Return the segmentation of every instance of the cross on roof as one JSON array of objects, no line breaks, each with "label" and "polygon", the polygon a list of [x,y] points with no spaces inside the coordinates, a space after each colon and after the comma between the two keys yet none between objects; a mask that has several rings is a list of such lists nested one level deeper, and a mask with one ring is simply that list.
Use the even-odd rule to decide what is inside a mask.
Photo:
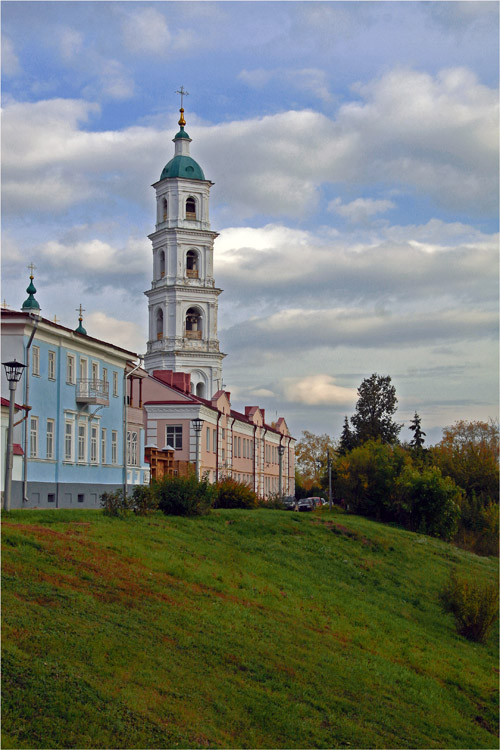
[{"label": "cross on roof", "polygon": [[185,91],[183,86],[181,86],[180,89],[175,92],[175,93],[180,94],[181,98],[181,108],[183,108],[183,97],[189,95],[189,92]]},{"label": "cross on roof", "polygon": [[36,271],[36,266],[32,263],[30,263],[27,267],[30,271],[30,278],[33,278],[34,272],[35,269]]},{"label": "cross on roof", "polygon": [[82,314],[85,310],[80,303],[79,308],[76,309],[77,312],[79,312],[80,320],[82,319]]}]

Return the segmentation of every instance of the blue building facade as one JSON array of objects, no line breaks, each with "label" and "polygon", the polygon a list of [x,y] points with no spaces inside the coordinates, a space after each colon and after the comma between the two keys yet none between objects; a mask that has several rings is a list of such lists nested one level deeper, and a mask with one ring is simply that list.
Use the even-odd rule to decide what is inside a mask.
[{"label": "blue building facade", "polygon": [[[11,507],[72,508],[98,508],[101,493],[124,486],[149,482],[149,467],[144,464],[144,446],[145,434],[142,409],[126,407],[125,391],[128,383],[127,375],[134,369],[136,354],[87,335],[81,320],[78,328],[74,331],[41,317],[36,307],[24,306],[21,312],[2,310],[2,361],[15,359],[28,365],[16,392],[16,400],[31,406],[27,418],[14,428],[14,442],[23,449],[23,480],[13,478]],[[2,371],[2,395],[8,399],[8,384]]]}]

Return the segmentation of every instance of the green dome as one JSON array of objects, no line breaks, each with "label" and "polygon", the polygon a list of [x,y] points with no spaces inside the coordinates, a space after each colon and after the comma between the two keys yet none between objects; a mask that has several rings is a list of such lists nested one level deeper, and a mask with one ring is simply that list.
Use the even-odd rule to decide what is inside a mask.
[{"label": "green dome", "polygon": [[183,155],[177,155],[170,160],[164,168],[161,174],[160,180],[168,178],[179,178],[199,180],[206,180],[203,171],[196,161],[189,156]]},{"label": "green dome", "polygon": [[183,127],[181,127],[180,131],[177,133],[174,139],[174,141],[178,139],[182,138],[186,139],[191,140],[188,134],[185,132]]},{"label": "green dome", "polygon": [[37,291],[33,283],[32,277],[30,277],[30,283],[26,291],[30,295],[25,301],[22,306],[22,310],[32,310],[30,309],[40,310],[40,306],[37,300],[35,299],[34,295]]}]

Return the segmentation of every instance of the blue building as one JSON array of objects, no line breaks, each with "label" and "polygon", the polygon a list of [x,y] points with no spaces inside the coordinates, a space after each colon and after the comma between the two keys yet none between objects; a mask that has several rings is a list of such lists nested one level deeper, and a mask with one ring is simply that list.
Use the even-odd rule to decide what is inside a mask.
[{"label": "blue building", "polygon": [[[146,373],[134,364],[138,354],[89,336],[83,326],[80,312],[79,326],[74,331],[42,317],[31,278],[29,295],[20,312],[2,309],[2,361],[16,360],[27,365],[16,394],[16,401],[31,407],[26,418],[14,428],[14,443],[23,455],[22,479],[17,471],[13,477],[11,507],[69,508],[84,507],[97,509],[101,492],[136,484],[149,483],[149,467],[144,464],[144,425],[142,403],[126,405],[125,392],[131,388],[130,381],[146,377]],[[2,368],[2,397],[9,398],[8,384]]]}]

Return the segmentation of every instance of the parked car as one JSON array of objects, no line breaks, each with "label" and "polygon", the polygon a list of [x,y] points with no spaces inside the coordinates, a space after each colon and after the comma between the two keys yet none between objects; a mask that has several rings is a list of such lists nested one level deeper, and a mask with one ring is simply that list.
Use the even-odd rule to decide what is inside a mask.
[{"label": "parked car", "polygon": [[314,496],[314,497],[307,498],[311,500],[312,500],[314,504],[314,507],[319,507],[323,505],[323,498]]},{"label": "parked car", "polygon": [[298,501],[298,511],[301,512],[313,511],[315,507],[315,504],[313,498],[304,498]]},{"label": "parked car", "polygon": [[296,511],[297,509],[297,502],[295,498],[290,496],[284,498],[283,502],[285,510]]}]

